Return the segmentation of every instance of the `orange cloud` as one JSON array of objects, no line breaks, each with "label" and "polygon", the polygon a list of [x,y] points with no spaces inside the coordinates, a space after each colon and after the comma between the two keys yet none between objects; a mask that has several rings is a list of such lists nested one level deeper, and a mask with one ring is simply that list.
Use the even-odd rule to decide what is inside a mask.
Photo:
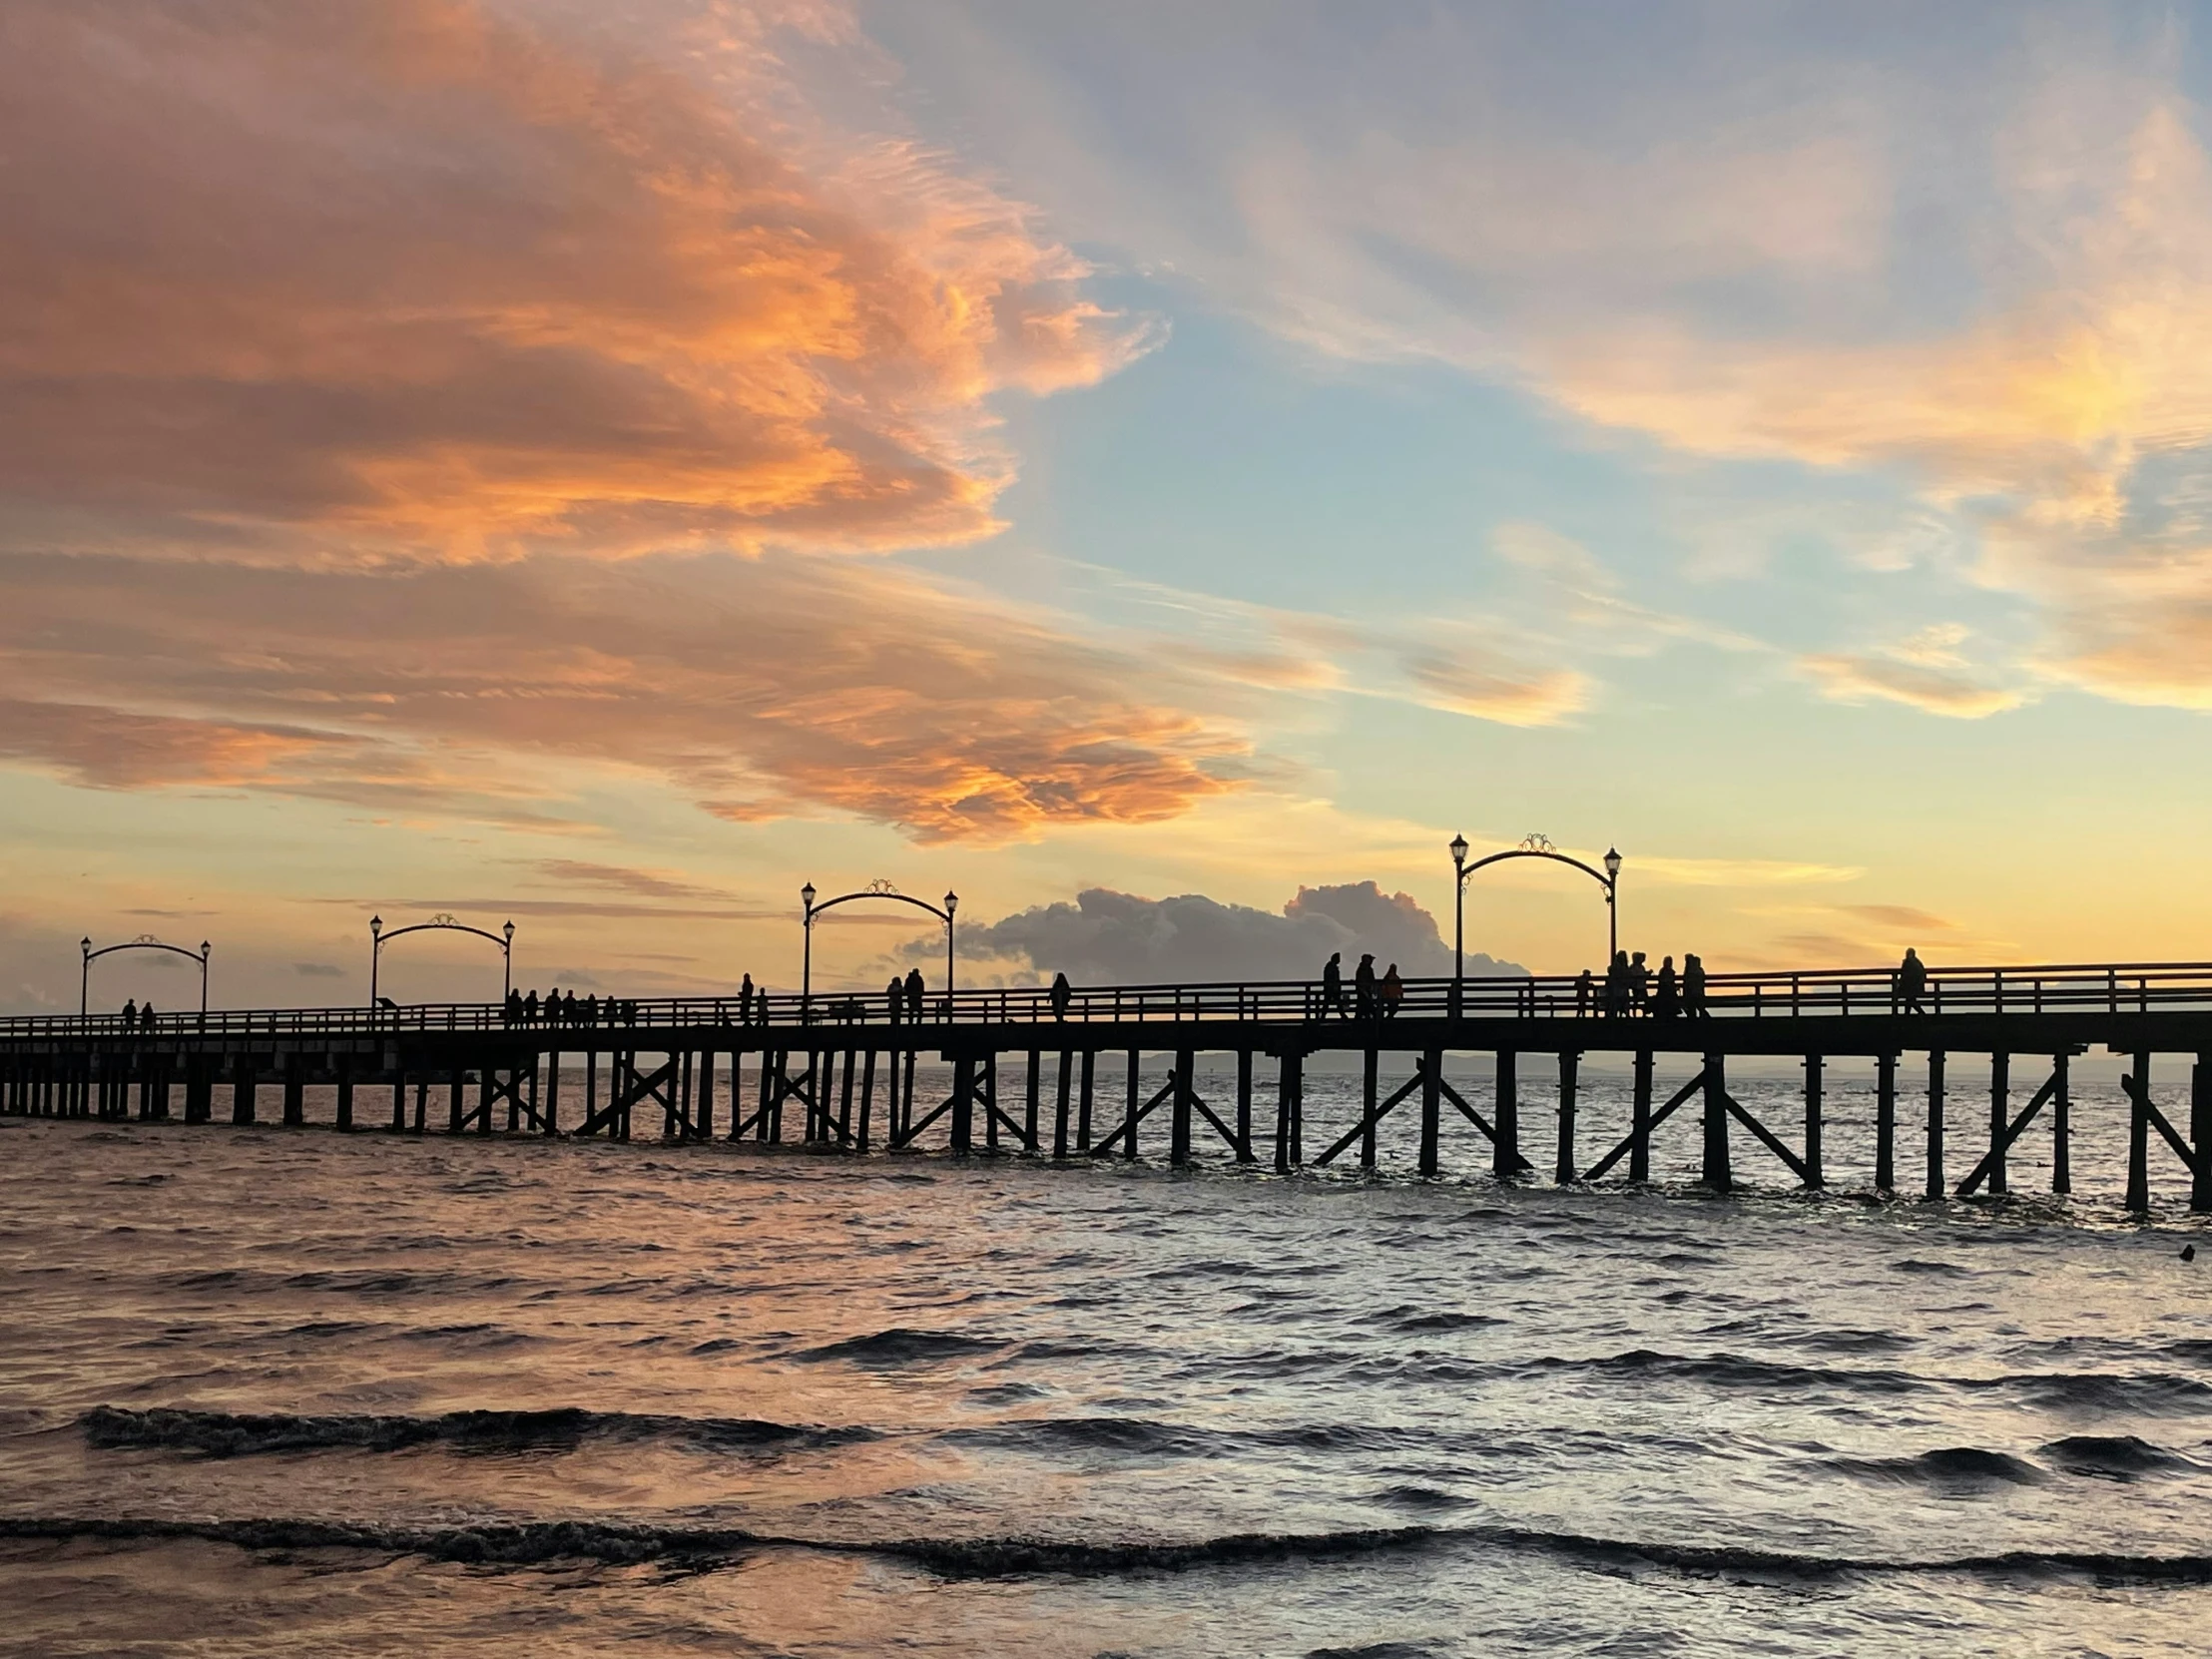
[{"label": "orange cloud", "polygon": [[948,592],[890,566],[774,555],[640,558],[617,565],[543,556],[505,564],[304,571],[78,556],[0,559],[11,604],[0,618],[0,696],[17,700],[6,720],[7,748],[79,781],[116,786],[219,782],[361,802],[560,820],[569,762],[650,774],[725,817],[830,811],[896,826],[921,840],[1021,838],[1058,824],[1164,820],[1234,788],[1257,766],[1237,720],[1239,689],[1089,642],[1051,616]]},{"label": "orange cloud", "polygon": [[0,217],[9,230],[0,285],[0,486],[15,502],[20,545],[223,551],[277,562],[492,558],[547,544],[615,556],[680,545],[873,548],[962,541],[987,533],[1010,463],[989,441],[991,394],[1088,384],[1144,347],[1145,331],[1082,297],[1082,263],[1032,232],[1023,210],[898,141],[831,134],[777,66],[780,34],[849,32],[831,8],[660,7],[657,27],[596,30],[554,8],[517,12],[464,0],[383,0],[243,7],[19,0],[0,27]]}]

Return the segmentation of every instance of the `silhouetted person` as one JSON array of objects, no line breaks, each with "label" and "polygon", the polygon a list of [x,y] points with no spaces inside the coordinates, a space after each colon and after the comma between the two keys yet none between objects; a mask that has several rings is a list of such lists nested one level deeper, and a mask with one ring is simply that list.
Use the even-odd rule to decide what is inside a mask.
[{"label": "silhouetted person", "polygon": [[887,1016],[889,1022],[894,1025],[900,1022],[901,1013],[904,1000],[904,988],[902,979],[894,974],[888,981],[885,989]]},{"label": "silhouetted person", "polygon": [[917,966],[910,969],[905,978],[904,984],[909,1019],[917,1024],[922,1020],[925,994],[925,982]]},{"label": "silhouetted person", "polygon": [[1684,960],[1683,983],[1684,1012],[1690,1017],[1703,1019],[1711,1017],[1707,999],[1707,976],[1701,957],[1694,953],[1686,953]]},{"label": "silhouetted person", "polygon": [[750,1023],[753,1017],[752,1008],[755,990],[751,975],[747,971],[742,980],[739,995],[740,1023]]},{"label": "silhouetted person", "polygon": [[1609,1017],[1620,1017],[1626,1013],[1628,1004],[1628,977],[1629,965],[1626,951],[1616,951],[1607,971],[1604,990],[1605,1012]]},{"label": "silhouetted person", "polygon": [[1362,1019],[1373,1019],[1378,1013],[1377,979],[1373,953],[1363,953],[1355,973],[1355,1000],[1357,1016]]},{"label": "silhouetted person", "polygon": [[128,998],[122,1012],[123,1025],[127,1029],[135,1028],[137,1023],[137,1006],[135,998]]},{"label": "silhouetted person", "polygon": [[1346,1011],[1341,952],[1333,952],[1324,968],[1322,981],[1323,991],[1322,1011],[1325,1018],[1333,1012],[1343,1015]]},{"label": "silhouetted person", "polygon": [[1926,1013],[1922,1000],[1927,988],[1927,969],[1914,948],[1909,947],[1896,974],[1895,1002],[1903,1012]]},{"label": "silhouetted person", "polygon": [[1056,972],[1050,991],[1050,998],[1055,1020],[1065,1021],[1072,998],[1072,986],[1064,972]]},{"label": "silhouetted person", "polygon": [[1645,1012],[1648,1003],[1650,971],[1647,965],[1645,951],[1635,951],[1628,972],[1628,983],[1631,1010],[1639,1015]]},{"label": "silhouetted person", "polygon": [[1585,967],[1580,973],[1576,981],[1575,998],[1575,1012],[1577,1017],[1585,1017],[1590,1013],[1594,990],[1594,977],[1592,971]]},{"label": "silhouetted person", "polygon": [[1388,965],[1381,985],[1382,1010],[1384,1017],[1395,1017],[1402,1003],[1405,989],[1396,964],[1392,962]]},{"label": "silhouetted person", "polygon": [[600,1015],[599,1000],[594,992],[587,996],[584,1008],[584,1025],[595,1027],[599,1023]]},{"label": "silhouetted person", "polygon": [[140,1024],[142,1029],[150,1031],[154,1029],[156,1024],[156,1014],[154,1005],[150,999],[142,1007],[140,1013]]},{"label": "silhouetted person", "polygon": [[1672,955],[1666,955],[1658,972],[1652,1007],[1653,1016],[1663,1020],[1673,1020],[1680,1010],[1678,979]]},{"label": "silhouetted person", "polygon": [[538,1023],[540,1011],[539,997],[533,986],[522,1000],[525,1020],[532,1025]]}]

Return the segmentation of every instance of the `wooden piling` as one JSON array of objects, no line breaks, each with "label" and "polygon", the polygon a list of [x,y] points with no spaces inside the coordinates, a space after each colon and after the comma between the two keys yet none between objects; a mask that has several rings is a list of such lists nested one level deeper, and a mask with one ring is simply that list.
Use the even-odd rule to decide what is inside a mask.
[{"label": "wooden piling", "polygon": [[1930,1200],[1939,1200],[1945,1196],[1944,1173],[1945,1054],[1938,1049],[1929,1054],[1929,1092],[1927,1138],[1927,1161],[1925,1195]]},{"label": "wooden piling", "polygon": [[1876,1162],[1875,1183],[1878,1192],[1889,1193],[1895,1190],[1895,1151],[1898,1055],[1885,1052],[1877,1058]]},{"label": "wooden piling", "polygon": [[2212,1056],[2201,1052],[2196,1058],[2191,1074],[2190,1140],[2195,1156],[2192,1174],[2190,1209],[2197,1214],[2212,1210]]},{"label": "wooden piling", "polygon": [[1817,1054],[1805,1056],[1805,1079],[1804,1161],[1806,1169],[1806,1186],[1813,1188],[1825,1187],[1824,1159],[1825,1057]]},{"label": "wooden piling", "polygon": [[1237,1161],[1242,1165],[1257,1161],[1252,1148],[1252,1099],[1254,1056],[1252,1049],[1248,1046],[1238,1049],[1237,1109],[1236,1130],[1238,1140]]},{"label": "wooden piling", "polygon": [[456,1062],[450,1072],[449,1087],[448,1134],[459,1135],[463,1129],[463,1104],[464,1068]]},{"label": "wooden piling", "polygon": [[1702,1180],[1706,1188],[1719,1193],[1731,1192],[1733,1185],[1729,1138],[1724,1055],[1708,1054],[1705,1058],[1704,1089]]},{"label": "wooden piling", "polygon": [[1439,1048],[1424,1051],[1420,1059],[1421,1081],[1418,1171],[1424,1177],[1436,1177],[1440,1172],[1440,1127],[1442,1052]]},{"label": "wooden piling", "polygon": [[1191,1102],[1195,1092],[1194,1084],[1195,1052],[1188,1048],[1177,1050],[1175,1057],[1174,1088],[1171,1100],[1171,1165],[1178,1167],[1187,1166],[1191,1160]]},{"label": "wooden piling", "polygon": [[350,1054],[340,1053],[333,1057],[336,1076],[335,1125],[339,1131],[350,1131],[353,1127],[354,1086],[353,1058]]},{"label": "wooden piling", "polygon": [[2009,1120],[2009,1054],[1996,1052],[1991,1054],[1991,1078],[1989,1123],[1990,1141],[1989,1168],[1986,1178],[1987,1190],[1992,1197],[2004,1197],[2007,1191],[2005,1149]]},{"label": "wooden piling", "polygon": [[1557,1143],[1554,1180],[1559,1185],[1571,1184],[1577,1178],[1578,1168],[1575,1156],[1579,1052],[1563,1051],[1557,1056],[1559,1069]]},{"label": "wooden piling", "polygon": [[1027,1055],[1024,1101],[1024,1129],[1025,1151],[1034,1152],[1039,1148],[1038,1121],[1039,1117],[1042,1061],[1040,1050],[1032,1048]]},{"label": "wooden piling", "polygon": [[975,1088],[976,1062],[972,1056],[962,1055],[956,1059],[950,1122],[950,1147],[956,1155],[966,1156],[972,1150],[972,1106]]},{"label": "wooden piling", "polygon": [[2150,1054],[2138,1051],[2132,1058],[2133,1088],[2130,1092],[2129,1143],[2124,1208],[2138,1214],[2147,1213],[2149,1208],[2148,1159]]},{"label": "wooden piling", "polygon": [[1380,1096],[1379,1089],[1380,1054],[1377,1048],[1370,1046],[1364,1052],[1362,1111],[1363,1123],[1360,1139],[1360,1159],[1362,1170],[1371,1173],[1376,1169],[1378,1161],[1378,1125],[1376,1111]]},{"label": "wooden piling", "polygon": [[1495,1134],[1493,1141],[1493,1175],[1500,1179],[1511,1179],[1519,1173],[1523,1164],[1518,1147],[1517,1056],[1513,1051],[1499,1051],[1495,1057],[1496,1101]]},{"label": "wooden piling", "polygon": [[232,1122],[236,1125],[250,1125],[255,1123],[257,1114],[256,1087],[256,1070],[253,1056],[243,1052],[235,1058]]},{"label": "wooden piling", "polygon": [[2061,1052],[2053,1056],[2054,1089],[2052,1099],[2052,1192],[2061,1195],[2070,1194],[2070,1099],[2069,1054]]},{"label": "wooden piling", "polygon": [[1075,1150],[1080,1154],[1088,1154],[1092,1144],[1093,1126],[1095,1051],[1086,1049],[1080,1057],[1080,1085],[1078,1126]]},{"label": "wooden piling", "polygon": [[[713,1140],[715,1117],[716,1050],[710,1046],[699,1050],[699,1080],[693,1115],[693,1135],[702,1140]],[[868,1058],[872,1068],[872,1052]]]},{"label": "wooden piling", "polygon": [[1073,1076],[1074,1050],[1062,1048],[1059,1057],[1054,1117],[1053,1154],[1054,1159],[1065,1159],[1069,1152],[1070,1113]]},{"label": "wooden piling", "polygon": [[1127,1090],[1123,1134],[1123,1152],[1126,1160],[1133,1161],[1137,1158],[1140,1075],[1140,1055],[1138,1050],[1130,1049],[1127,1058]]},{"label": "wooden piling", "polygon": [[1654,1082],[1654,1056],[1651,1050],[1640,1050],[1635,1054],[1632,1090],[1632,1141],[1629,1157],[1629,1181],[1640,1185],[1649,1181],[1649,1134]]}]

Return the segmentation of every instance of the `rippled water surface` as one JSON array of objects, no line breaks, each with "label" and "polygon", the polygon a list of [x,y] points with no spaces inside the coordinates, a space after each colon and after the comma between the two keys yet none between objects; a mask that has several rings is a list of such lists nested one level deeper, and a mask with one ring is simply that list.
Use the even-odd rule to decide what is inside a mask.
[{"label": "rippled water surface", "polygon": [[[2110,1210],[2119,1129],[2108,1101],[2082,1104],[2076,1199],[1965,1205],[1796,1197],[1740,1146],[1739,1167],[1774,1187],[1737,1198],[1496,1186],[1463,1140],[1443,1181],[1270,1175],[925,1156],[851,1161],[760,1150],[0,1119],[0,1651],[13,1654],[512,1653],[547,1654],[2201,1654],[2212,1626],[2212,1263],[2179,1260],[2196,1228],[2174,1208],[2136,1228]],[[1862,1184],[1864,1094],[1839,1082],[1830,1157],[1839,1185]],[[1351,1122],[1343,1085],[1315,1083],[1310,1128]],[[1588,1137],[1600,1147],[1619,1103],[1591,1081]],[[1778,1083],[1736,1089],[1784,1125],[1790,1098]],[[2030,1141],[2013,1172],[2020,1190],[2038,1181]]]}]

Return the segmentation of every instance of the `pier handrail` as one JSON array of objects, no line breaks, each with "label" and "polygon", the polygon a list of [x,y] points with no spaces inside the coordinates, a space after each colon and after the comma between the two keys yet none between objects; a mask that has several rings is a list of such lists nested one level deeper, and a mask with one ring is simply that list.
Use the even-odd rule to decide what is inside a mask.
[{"label": "pier handrail", "polygon": [[[1280,980],[1074,987],[1062,1015],[1044,984],[929,993],[918,1022],[904,1006],[893,1011],[883,990],[757,993],[748,1003],[726,996],[598,998],[598,1018],[514,1020],[502,1003],[427,1003],[380,1007],[254,1009],[159,1014],[152,1027],[114,1014],[0,1016],[0,1041],[89,1035],[104,1038],[370,1036],[443,1032],[767,1027],[798,1030],[858,1024],[964,1025],[1237,1020],[1294,1024],[1353,1017],[1356,1009],[1325,1008],[1319,981]],[[1918,1010],[1929,1015],[2091,1011],[2108,1014],[2212,1008],[2212,962],[2128,962],[1929,967]],[[1895,968],[1884,967],[1749,971],[1708,975],[1707,1010],[1716,1019],[1890,1015],[1904,1012]],[[1535,975],[1461,980],[1459,1018],[1606,1018],[1602,978],[1585,1002],[1574,975]],[[1395,1017],[1451,1018],[1451,977],[1405,979]]]}]

